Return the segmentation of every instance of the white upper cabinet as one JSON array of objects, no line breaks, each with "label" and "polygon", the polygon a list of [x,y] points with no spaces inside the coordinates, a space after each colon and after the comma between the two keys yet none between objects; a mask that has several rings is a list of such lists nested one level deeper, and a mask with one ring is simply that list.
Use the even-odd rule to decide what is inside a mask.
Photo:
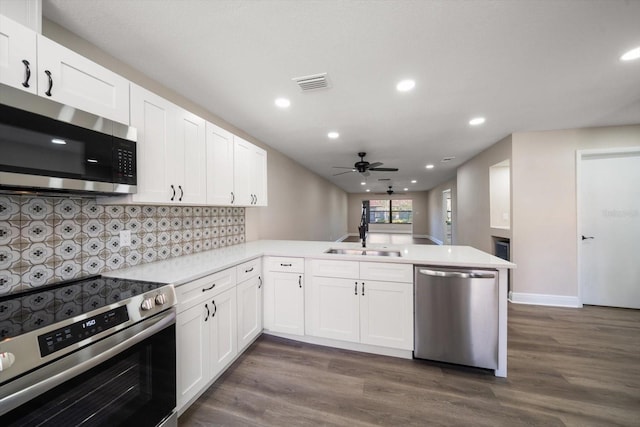
[{"label": "white upper cabinet", "polygon": [[206,174],[207,178],[206,183],[206,198],[207,204],[214,205],[230,205],[234,197],[234,165],[233,161],[234,151],[234,139],[231,133],[217,126],[207,122],[206,125]]},{"label": "white upper cabinet", "polygon": [[147,90],[136,85],[131,85],[131,124],[138,129],[137,155],[138,159],[138,192],[132,196],[132,201],[139,203],[206,204],[206,166],[205,121]]},{"label": "white upper cabinet", "polygon": [[10,86],[35,94],[37,93],[36,62],[37,57],[36,48],[36,33],[30,29],[9,19],[4,16],[0,15],[0,83]]},{"label": "white upper cabinet", "polygon": [[138,192],[132,196],[133,201],[143,203],[168,202],[172,196],[175,200],[175,188],[171,189],[168,183],[167,172],[167,157],[170,142],[175,140],[176,127],[175,112],[175,106],[166,100],[145,89],[135,85],[131,85],[131,125],[137,128],[138,134],[137,148],[138,170]]},{"label": "white upper cabinet", "polygon": [[129,124],[129,81],[107,69],[41,35],[37,35],[38,91],[39,95],[70,106],[122,123]]},{"label": "white upper cabinet", "polygon": [[172,154],[169,160],[169,181],[178,187],[178,202],[193,204],[206,204],[207,199],[206,180],[206,169],[205,120],[183,109],[177,108],[177,133],[175,141],[170,146]]},{"label": "white upper cabinet", "polygon": [[267,206],[267,155],[266,151],[258,147],[239,137],[234,136],[234,194],[235,198],[234,205],[251,206]]}]

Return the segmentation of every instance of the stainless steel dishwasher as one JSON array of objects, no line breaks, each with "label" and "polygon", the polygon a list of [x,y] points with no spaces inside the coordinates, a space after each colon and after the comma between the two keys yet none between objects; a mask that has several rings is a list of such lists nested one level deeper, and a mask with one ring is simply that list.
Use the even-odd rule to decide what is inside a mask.
[{"label": "stainless steel dishwasher", "polygon": [[493,270],[459,269],[425,266],[415,266],[414,277],[414,357],[490,369],[497,369],[498,351],[498,287],[497,272]]}]

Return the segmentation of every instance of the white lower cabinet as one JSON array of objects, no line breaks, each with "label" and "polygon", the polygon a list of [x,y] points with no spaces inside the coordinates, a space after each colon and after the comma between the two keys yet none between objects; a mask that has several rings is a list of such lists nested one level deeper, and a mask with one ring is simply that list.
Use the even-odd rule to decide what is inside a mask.
[{"label": "white lower cabinet", "polygon": [[300,258],[266,257],[265,262],[264,316],[264,328],[270,331],[298,335],[304,335],[305,331],[304,322],[304,260]]},{"label": "white lower cabinet", "polygon": [[238,349],[237,342],[237,320],[236,297],[236,289],[233,288],[211,298],[210,305],[211,314],[209,320],[210,333],[209,340],[210,377],[215,377],[234,359],[237,354]]},{"label": "white lower cabinet", "polygon": [[[311,260],[311,276],[306,295],[307,303],[307,315],[306,330],[307,335],[405,350],[413,350],[413,287],[411,275],[412,266],[404,264],[372,263],[344,261]],[[371,280],[373,276],[384,280]]]},{"label": "white lower cabinet", "polygon": [[179,409],[197,395],[207,384],[209,380],[209,325],[206,320],[207,314],[203,303],[193,307],[178,314],[176,328],[177,362],[177,403]]},{"label": "white lower cabinet", "polygon": [[261,334],[263,326],[263,280],[261,274],[261,259],[257,259],[243,264],[237,267],[237,276],[239,282],[237,286],[237,317],[238,321],[237,336],[238,350],[242,351]]}]

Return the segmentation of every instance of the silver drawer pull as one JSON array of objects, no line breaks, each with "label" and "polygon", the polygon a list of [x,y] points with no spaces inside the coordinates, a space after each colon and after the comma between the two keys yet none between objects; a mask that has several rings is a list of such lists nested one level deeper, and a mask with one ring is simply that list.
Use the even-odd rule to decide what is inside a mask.
[{"label": "silver drawer pull", "polygon": [[203,287],[202,292],[205,292],[212,289],[217,285],[215,283],[213,284],[209,287],[208,288],[204,288]]},{"label": "silver drawer pull", "polygon": [[445,271],[424,269],[420,269],[419,272],[424,275],[436,277],[449,278],[461,278],[465,279],[474,278],[479,278],[486,279],[495,278],[495,274],[491,273],[471,273],[459,271]]},{"label": "silver drawer pull", "polygon": [[280,265],[284,267],[290,267],[293,265],[290,263],[281,263]]},{"label": "silver drawer pull", "polygon": [[251,269],[245,270],[245,273],[248,273],[254,270],[254,268],[253,267],[249,268]]}]

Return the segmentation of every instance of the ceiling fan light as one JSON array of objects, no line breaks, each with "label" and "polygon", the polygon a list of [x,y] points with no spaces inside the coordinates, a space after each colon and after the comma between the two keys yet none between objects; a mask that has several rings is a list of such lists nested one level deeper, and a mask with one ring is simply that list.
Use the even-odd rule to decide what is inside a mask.
[{"label": "ceiling fan light", "polygon": [[486,121],[484,117],[478,117],[471,119],[469,122],[470,125],[475,126],[483,124]]},{"label": "ceiling fan light", "polygon": [[396,87],[398,91],[403,92],[407,92],[412,90],[415,86],[415,81],[410,79],[406,79],[399,82]]},{"label": "ceiling fan light", "polygon": [[434,167],[434,165],[432,164],[428,164],[424,167],[426,167],[426,169],[433,169]]},{"label": "ceiling fan light", "polygon": [[412,185],[413,184],[417,183],[417,180],[411,180]]},{"label": "ceiling fan light", "polygon": [[274,102],[277,107],[282,108],[288,108],[290,105],[291,104],[289,99],[283,98],[277,98]]},{"label": "ceiling fan light", "polygon": [[332,131],[327,134],[328,138],[332,139],[336,139],[339,138],[339,133],[335,131]]}]

